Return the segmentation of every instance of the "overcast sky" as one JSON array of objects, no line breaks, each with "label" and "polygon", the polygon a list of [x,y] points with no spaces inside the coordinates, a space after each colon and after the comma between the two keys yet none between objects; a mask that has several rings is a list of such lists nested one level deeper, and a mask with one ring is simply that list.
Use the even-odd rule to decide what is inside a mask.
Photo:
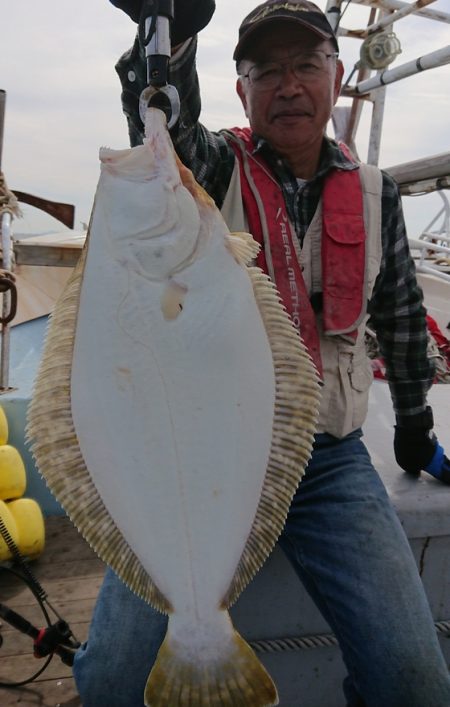
[{"label": "overcast sky", "polygon": [[[46,198],[73,203],[76,207],[76,229],[88,220],[99,172],[98,151],[101,144],[120,149],[128,144],[126,124],[120,105],[120,85],[114,70],[114,62],[133,42],[135,26],[128,17],[105,0],[0,0],[2,34],[0,42],[0,88],[7,92],[2,168],[10,187]],[[388,88],[380,163],[382,167],[450,150],[450,69],[448,65],[405,80]],[[240,21],[255,5],[254,0],[217,0],[216,14],[208,27],[201,33],[198,63],[202,90],[202,121],[212,129],[246,124],[234,90],[235,78],[232,54]],[[395,29],[403,49],[394,66],[450,44],[450,25],[412,17],[396,23]],[[404,199],[404,205],[410,235],[416,236],[434,216],[441,203],[439,195]],[[60,229],[59,223],[29,207],[24,207],[25,217],[15,222],[16,233]],[[341,54],[348,74],[359,55],[360,40],[342,39]],[[369,10],[365,7],[350,7],[342,21],[342,27],[365,27]],[[367,141],[370,110],[366,106],[356,145],[363,160],[367,157]],[[450,0],[438,0],[429,7],[450,12]],[[315,0],[324,9],[327,0]]]}]

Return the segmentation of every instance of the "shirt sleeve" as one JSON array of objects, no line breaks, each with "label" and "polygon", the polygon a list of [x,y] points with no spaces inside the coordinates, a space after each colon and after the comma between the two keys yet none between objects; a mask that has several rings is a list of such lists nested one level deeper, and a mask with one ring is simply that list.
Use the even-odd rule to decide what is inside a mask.
[{"label": "shirt sleeve", "polygon": [[127,121],[129,137],[131,147],[142,144],[144,137],[144,126],[139,114],[139,99],[142,92],[147,86],[146,74],[147,74],[145,55],[139,41],[137,34],[133,46],[123,54],[116,63],[115,68],[120,80],[122,88],[121,97],[122,108]]},{"label": "shirt sleeve", "polygon": [[417,281],[414,262],[411,256],[406,231],[400,196],[397,185],[389,175],[383,173],[382,216],[382,258],[380,272],[377,278],[372,298],[369,304],[369,311],[372,326],[376,332],[380,350],[386,364],[386,375],[389,385],[397,422],[401,423],[402,419],[423,412],[426,407],[426,397],[434,376],[434,365],[427,355],[428,338],[426,320],[426,311],[423,304],[423,293]]},{"label": "shirt sleeve", "polygon": [[[221,132],[212,132],[200,123],[201,102],[199,83],[196,68],[196,59],[197,39],[193,38],[184,44],[171,59],[169,81],[177,88],[180,98],[180,118],[170,132],[176,150],[183,163],[190,168],[197,180],[212,197],[220,209],[224,201],[234,168],[235,157],[232,149]],[[121,97],[123,110],[127,119],[130,142],[132,146],[142,143],[144,136],[144,127],[139,114],[139,98],[146,85],[146,63],[145,54],[137,36],[132,48],[122,55],[115,66],[122,85]]]}]

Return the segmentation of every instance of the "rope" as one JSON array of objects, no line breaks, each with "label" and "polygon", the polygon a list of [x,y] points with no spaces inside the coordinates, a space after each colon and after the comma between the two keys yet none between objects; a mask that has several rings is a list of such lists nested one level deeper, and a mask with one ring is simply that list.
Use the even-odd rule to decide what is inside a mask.
[{"label": "rope", "polygon": [[[297,651],[307,649],[337,646],[338,642],[334,634],[318,634],[309,636],[249,641],[250,645],[256,653],[268,653],[290,651]],[[435,622],[435,627],[438,634],[446,635],[450,635],[450,620],[444,620]]]},{"label": "rope", "polygon": [[3,213],[8,212],[16,217],[22,216],[21,210],[20,210],[17,198],[13,192],[9,190],[3,172],[0,171],[0,217]]},{"label": "rope", "polygon": [[326,647],[338,645],[336,637],[332,634],[321,634],[319,635],[275,639],[259,640],[249,642],[250,646],[257,652],[262,653],[292,651],[321,647]]},{"label": "rope", "polygon": [[442,633],[443,635],[450,634],[450,620],[443,620],[445,621],[441,621],[435,622],[435,626],[438,633]]}]

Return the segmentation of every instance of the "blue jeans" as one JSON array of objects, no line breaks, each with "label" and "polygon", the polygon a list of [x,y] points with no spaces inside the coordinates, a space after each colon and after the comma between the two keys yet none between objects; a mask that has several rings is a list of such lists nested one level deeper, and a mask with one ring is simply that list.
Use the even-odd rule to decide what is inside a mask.
[{"label": "blue jeans", "polygon": [[[360,438],[361,432],[354,432],[340,441],[328,435],[317,435],[311,460],[291,506],[285,527],[279,542],[305,587],[336,634],[348,672],[343,688],[348,707],[450,707],[450,679],[439,645],[430,611],[409,545],[382,483]],[[84,707],[142,707],[145,682],[166,630],[166,618],[136,597],[108,570],[96,604],[88,641],[77,653],[73,670],[76,682]]]}]

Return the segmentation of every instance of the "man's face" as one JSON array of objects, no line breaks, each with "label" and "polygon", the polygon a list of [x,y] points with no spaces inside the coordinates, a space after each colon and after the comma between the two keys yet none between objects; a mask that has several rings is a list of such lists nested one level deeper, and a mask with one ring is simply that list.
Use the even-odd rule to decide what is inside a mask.
[{"label": "man's face", "polygon": [[326,59],[324,71],[304,81],[293,73],[290,63],[298,54],[312,50],[321,50],[327,54],[332,54],[335,50],[331,42],[323,40],[311,31],[289,22],[280,22],[261,29],[250,48],[248,59],[243,60],[240,66],[240,74],[246,74],[255,63],[278,62],[285,65],[278,86],[265,90],[260,90],[247,78],[241,76],[237,83],[237,90],[252,128],[258,135],[265,138],[280,155],[287,156],[293,149],[297,150],[320,144],[334,105],[339,95],[343,70],[341,63],[333,57]]}]

